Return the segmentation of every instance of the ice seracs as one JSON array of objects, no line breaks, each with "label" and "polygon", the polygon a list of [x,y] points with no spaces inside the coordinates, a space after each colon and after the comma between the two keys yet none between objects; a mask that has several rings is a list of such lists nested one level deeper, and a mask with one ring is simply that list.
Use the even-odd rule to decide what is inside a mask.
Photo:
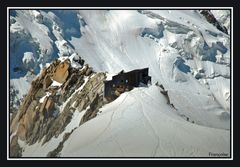
[{"label": "ice seracs", "polygon": [[35,59],[32,52],[25,52],[23,58],[22,59],[23,65],[24,63],[25,68],[29,70],[34,68]]}]

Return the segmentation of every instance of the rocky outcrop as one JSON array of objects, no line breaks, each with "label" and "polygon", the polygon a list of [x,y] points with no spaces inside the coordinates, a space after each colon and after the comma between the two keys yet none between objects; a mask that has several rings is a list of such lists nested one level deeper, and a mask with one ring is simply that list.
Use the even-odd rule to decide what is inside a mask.
[{"label": "rocky outcrop", "polygon": [[[31,83],[31,87],[23,102],[18,110],[16,115],[11,122],[10,129],[10,135],[12,135],[12,140],[10,144],[10,151],[12,156],[21,156],[21,149],[17,141],[20,140],[25,142],[29,145],[42,141],[42,145],[47,142],[53,137],[57,137],[62,133],[71,120],[74,112],[80,112],[84,110],[89,106],[82,119],[80,125],[93,118],[96,116],[99,109],[103,104],[103,82],[106,77],[104,73],[95,73],[92,68],[85,64],[80,70],[72,67],[68,59],[63,62],[56,60],[48,67],[43,69],[37,78]],[[62,147],[61,146],[67,139],[66,137],[56,150],[49,154],[49,156],[57,156],[57,154]],[[62,84],[58,86],[52,85],[54,80]]]},{"label": "rocky outcrop", "polygon": [[218,29],[226,34],[228,34],[228,32],[227,28],[218,21],[214,16],[210,10],[200,10],[200,14],[201,14],[205,17],[208,22],[212,24]]},{"label": "rocky outcrop", "polygon": [[70,62],[69,61],[65,61],[59,64],[58,65],[55,70],[53,74],[52,79],[60,83],[63,83],[67,78],[69,74],[68,70],[70,65]]},{"label": "rocky outcrop", "polygon": [[58,157],[61,155],[59,154],[62,149],[64,145],[64,143],[69,137],[75,129],[74,128],[71,132],[67,133],[64,134],[63,139],[59,144],[57,148],[56,148],[52,151],[47,154],[47,157]]},{"label": "rocky outcrop", "polygon": [[51,85],[53,81],[51,79],[49,75],[47,75],[44,80],[43,83],[43,89],[45,90]]},{"label": "rocky outcrop", "polygon": [[90,107],[86,112],[81,120],[80,125],[82,125],[84,123],[97,116],[98,111],[99,113],[99,107],[100,109],[103,105],[103,96],[99,96],[99,94],[96,94],[92,101],[90,105]]},{"label": "rocky outcrop", "polygon": [[162,93],[166,99],[167,100],[167,104],[174,108],[176,110],[177,110],[173,104],[171,102],[168,94],[168,90],[165,90],[164,86],[161,84],[158,83],[158,81],[155,85],[159,87],[160,89],[160,93]]},{"label": "rocky outcrop", "polygon": [[19,145],[18,142],[18,138],[16,135],[12,138],[10,146],[10,157],[21,157],[22,153],[22,149]]}]

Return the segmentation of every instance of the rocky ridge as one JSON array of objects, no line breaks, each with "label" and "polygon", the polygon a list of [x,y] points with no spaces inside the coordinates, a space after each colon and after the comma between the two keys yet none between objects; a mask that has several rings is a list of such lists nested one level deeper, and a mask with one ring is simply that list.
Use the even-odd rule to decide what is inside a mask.
[{"label": "rocky ridge", "polygon": [[29,145],[42,141],[42,145],[47,142],[53,137],[56,137],[60,135],[71,120],[74,112],[79,112],[86,111],[81,120],[79,126],[96,116],[99,108],[103,105],[103,81],[106,77],[104,73],[96,73],[86,64],[80,69],[72,67],[69,59],[61,60],[56,59],[56,60],[52,62],[50,66],[44,68],[36,79],[32,81],[30,90],[24,100],[11,122],[10,129],[11,140],[10,147],[10,157],[17,157],[21,156],[22,149],[19,144],[19,140],[23,141]]}]

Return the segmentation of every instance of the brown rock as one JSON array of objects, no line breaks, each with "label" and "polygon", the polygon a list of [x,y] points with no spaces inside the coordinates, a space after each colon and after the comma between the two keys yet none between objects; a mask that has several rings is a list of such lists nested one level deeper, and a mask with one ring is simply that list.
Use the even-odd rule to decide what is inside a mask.
[{"label": "brown rock", "polygon": [[99,109],[103,104],[102,99],[103,101],[102,97],[100,97],[97,93],[94,98],[92,100],[90,104],[90,108],[86,111],[82,118],[80,122],[80,126],[81,125],[91,119],[97,116],[97,111],[98,113]]},{"label": "brown rock", "polygon": [[46,95],[45,91],[44,90],[40,88],[35,95],[36,98],[40,98]]},{"label": "brown rock", "polygon": [[19,124],[18,131],[17,130],[17,135],[20,139],[24,141],[26,138],[26,132],[27,132],[23,124]]},{"label": "brown rock", "polygon": [[70,65],[68,61],[66,61],[64,62],[59,64],[56,68],[56,70],[53,75],[53,80],[57,81],[57,82],[61,83],[65,82],[65,81],[69,74],[68,69]]},{"label": "brown rock", "polygon": [[87,63],[82,69],[81,71],[81,75],[85,75],[86,71],[88,70],[89,66]]},{"label": "brown rock", "polygon": [[85,75],[88,76],[92,73],[92,68],[91,67],[87,69]]},{"label": "brown rock", "polygon": [[34,100],[28,107],[26,112],[22,118],[20,119],[19,124],[18,130],[17,133],[19,136],[19,138],[23,140],[27,138],[26,137],[27,133],[31,131],[34,125],[34,121],[36,118],[36,113],[35,109],[37,105],[38,104],[36,100]]},{"label": "brown rock", "polygon": [[50,111],[54,106],[54,102],[52,97],[49,97],[46,103],[45,107],[46,111]]},{"label": "brown rock", "polygon": [[46,96],[40,108],[39,112],[42,113],[44,112],[45,106],[48,100],[48,98]]},{"label": "brown rock", "polygon": [[58,88],[58,86],[52,86],[48,88],[48,90],[54,97],[56,95]]},{"label": "brown rock", "polygon": [[54,65],[52,66],[57,66],[61,61],[57,59],[55,60],[54,60],[52,64]]},{"label": "brown rock", "polygon": [[10,145],[10,157],[21,157],[22,155],[22,148],[19,146],[18,141],[18,137],[16,134],[14,137],[13,135]]},{"label": "brown rock", "polygon": [[40,80],[44,78],[47,73],[47,68],[45,66],[42,70],[41,75],[40,73],[39,78]]},{"label": "brown rock", "polygon": [[79,101],[77,99],[74,103],[74,106],[76,109],[79,104]]},{"label": "brown rock", "polygon": [[[21,106],[16,116],[11,123],[11,133],[12,135],[16,128],[18,138],[24,141],[29,145],[33,144],[38,141],[45,141],[42,143],[49,141],[53,136],[57,136],[63,132],[65,128],[71,120],[73,111],[77,108],[81,111],[90,105],[90,108],[86,114],[84,122],[95,117],[98,110],[102,104],[102,96],[100,96],[103,92],[102,88],[103,86],[103,81],[105,76],[100,73],[93,73],[91,68],[87,65],[85,67],[85,72],[88,75],[94,74],[94,76],[90,77],[86,84],[80,91],[73,94],[74,91],[81,86],[84,82],[82,73],[80,69],[69,68],[70,64],[68,61],[62,62],[56,60],[53,65],[53,63],[47,68],[45,72],[42,72],[43,78],[41,79],[35,80],[34,85],[28,94]],[[55,103],[59,105],[63,103],[70,95],[71,97],[61,112],[56,112],[56,117],[53,117],[52,114]],[[63,83],[61,88],[51,86],[49,78],[57,81],[58,82]],[[46,95],[45,88],[52,94],[44,99],[43,103],[39,103],[39,99]],[[66,91],[64,95],[59,92],[62,90]],[[34,97],[38,100],[32,101],[32,97]],[[72,108],[74,102],[74,108]]]},{"label": "brown rock", "polygon": [[79,77],[78,77],[76,73],[72,73],[70,77],[68,79],[64,84],[62,90],[63,94],[67,91],[68,91],[70,87],[73,87],[74,83],[75,85],[77,81]]},{"label": "brown rock", "polygon": [[118,90],[114,90],[116,91],[114,92],[116,96],[120,96],[121,94]]},{"label": "brown rock", "polygon": [[79,104],[78,107],[79,111],[81,111],[86,108],[87,104],[88,104],[88,100],[82,99]]},{"label": "brown rock", "polygon": [[53,82],[50,77],[50,76],[47,75],[44,79],[43,84],[43,89],[47,89],[52,83]]}]

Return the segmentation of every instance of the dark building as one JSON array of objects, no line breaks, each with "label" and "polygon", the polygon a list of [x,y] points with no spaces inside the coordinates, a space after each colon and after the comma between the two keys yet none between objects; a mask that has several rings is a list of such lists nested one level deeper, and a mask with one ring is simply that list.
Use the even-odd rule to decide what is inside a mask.
[{"label": "dark building", "polygon": [[118,74],[112,77],[112,80],[108,81],[104,81],[104,98],[108,101],[112,101],[116,99],[120,94],[126,91],[132,90],[135,87],[139,87],[139,86],[141,83],[147,85],[149,81],[150,82],[151,82],[151,78],[152,77],[148,76],[148,68],[143,68],[145,69],[140,69],[131,71],[124,73],[124,71],[122,71]]}]

